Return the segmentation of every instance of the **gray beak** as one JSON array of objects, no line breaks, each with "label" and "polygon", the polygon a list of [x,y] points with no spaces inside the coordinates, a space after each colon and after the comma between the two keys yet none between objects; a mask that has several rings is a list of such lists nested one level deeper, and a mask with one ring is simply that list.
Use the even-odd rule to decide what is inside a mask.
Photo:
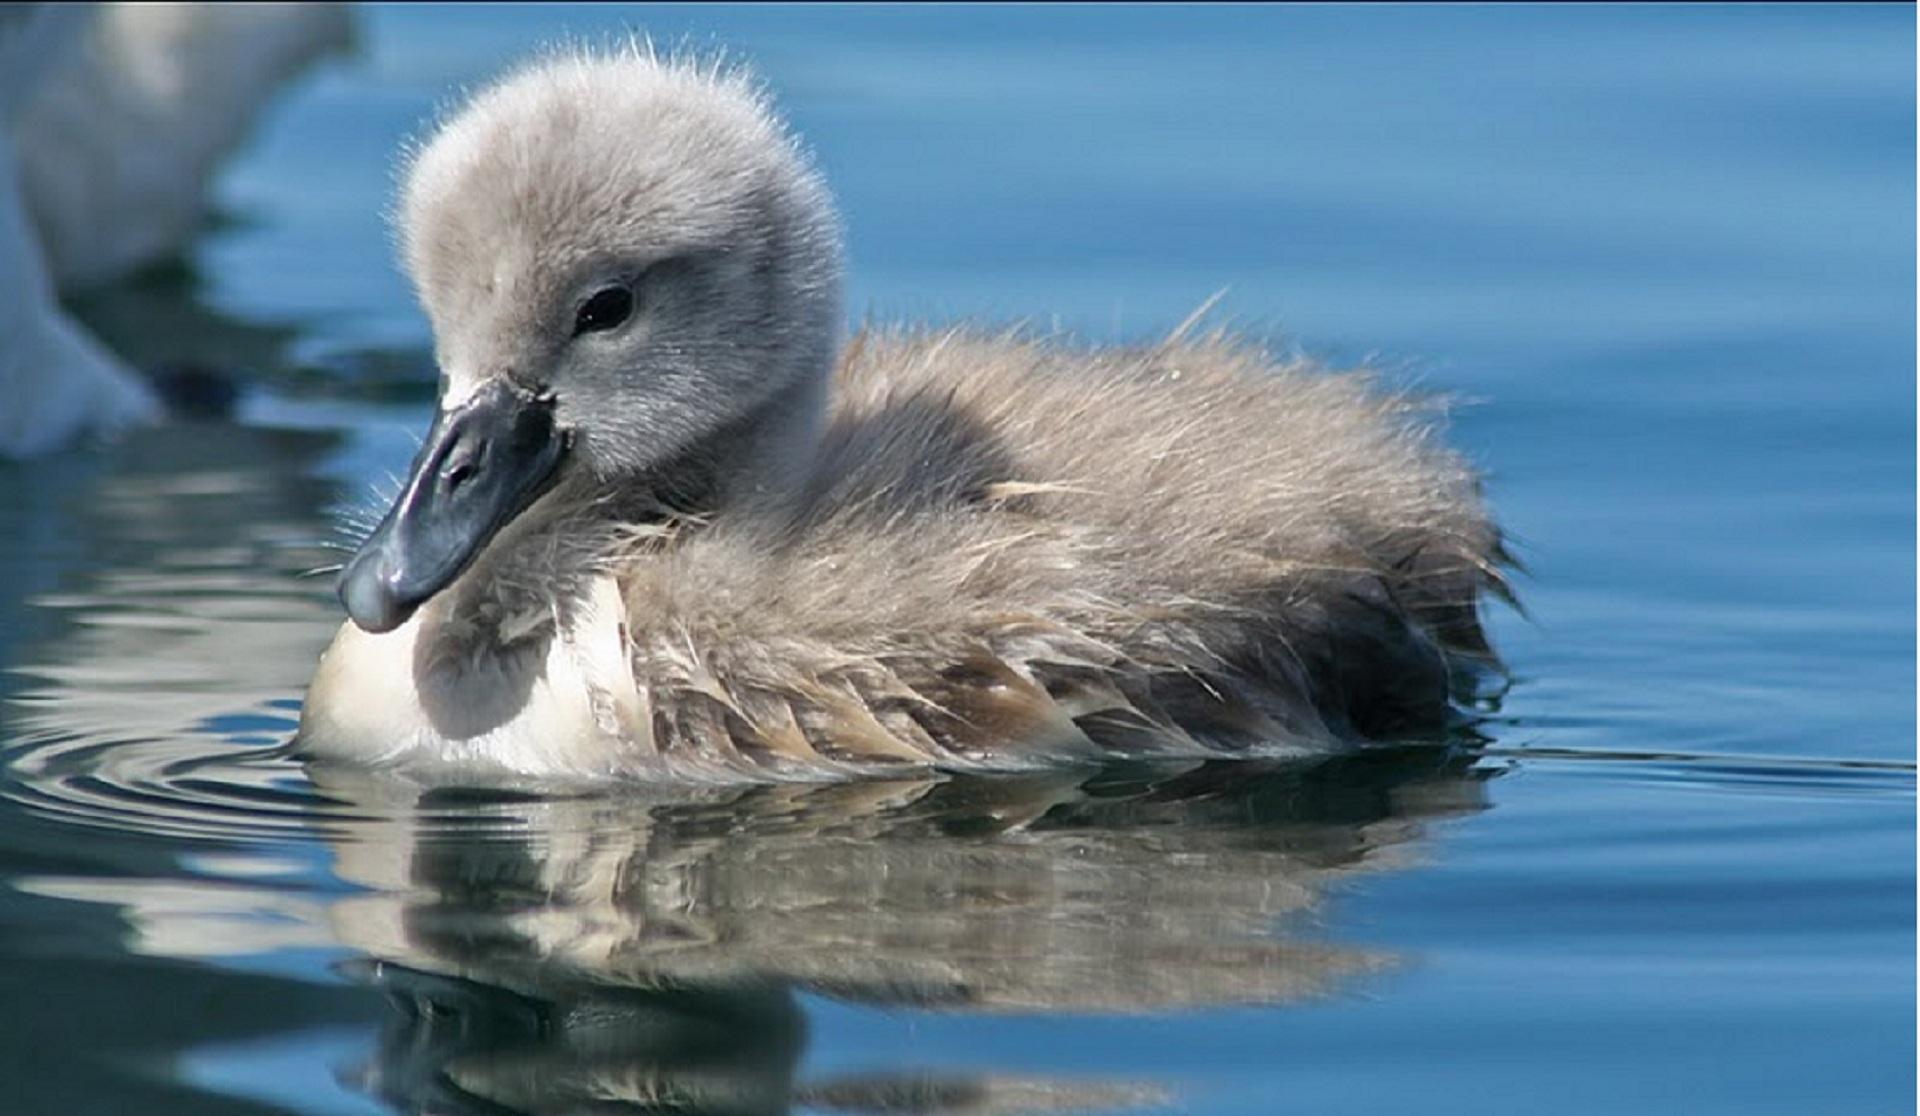
[{"label": "gray beak", "polygon": [[438,413],[399,497],[344,570],[337,592],[354,624],[371,633],[387,632],[406,622],[420,606],[462,574],[493,537],[551,486],[568,449],[568,437],[555,423],[553,401],[496,381],[481,389],[461,407]]}]

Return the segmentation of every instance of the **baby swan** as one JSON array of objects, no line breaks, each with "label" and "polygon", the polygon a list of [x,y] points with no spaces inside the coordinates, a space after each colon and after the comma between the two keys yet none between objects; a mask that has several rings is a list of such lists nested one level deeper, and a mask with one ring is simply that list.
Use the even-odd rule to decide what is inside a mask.
[{"label": "baby swan", "polygon": [[433,135],[409,168],[398,209],[404,260],[433,326],[443,378],[439,412],[397,500],[345,570],[339,592],[350,616],[321,662],[302,716],[300,747],[314,759],[397,765],[435,780],[814,776],[882,767],[1026,765],[1072,755],[1320,751],[1365,737],[1427,733],[1446,722],[1451,684],[1493,660],[1477,619],[1480,591],[1499,588],[1500,543],[1464,462],[1433,443],[1422,411],[1355,378],[1280,362],[1221,336],[1106,351],[969,331],[861,334],[840,350],[841,239],[833,204],[816,171],[747,77],[635,51],[547,58],[485,90]]}]

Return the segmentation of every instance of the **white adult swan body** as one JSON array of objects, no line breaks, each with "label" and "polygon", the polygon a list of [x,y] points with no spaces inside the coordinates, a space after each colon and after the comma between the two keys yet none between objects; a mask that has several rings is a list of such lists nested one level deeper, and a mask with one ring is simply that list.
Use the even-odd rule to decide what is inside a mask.
[{"label": "white adult swan body", "polygon": [[1223,336],[1104,351],[969,330],[866,333],[841,346],[841,236],[832,202],[814,168],[746,76],[634,50],[544,58],[482,92],[439,129],[409,166],[398,212],[406,264],[433,325],[443,384],[439,413],[400,496],[342,575],[341,595],[351,617],[324,657],[306,702],[298,742],[313,759],[393,765],[435,781],[814,775],[895,765],[997,766],[1119,753],[1323,750],[1366,737],[1432,732],[1448,716],[1450,677],[1492,659],[1477,618],[1481,590],[1499,586],[1500,544],[1469,467],[1433,441],[1429,412],[1355,377],[1277,361]]},{"label": "white adult swan body", "polygon": [[348,45],[350,10],[338,4],[25,4],[0,6],[0,293],[0,456],[26,456],[55,448],[84,433],[104,433],[159,417],[159,401],[143,379],[62,310],[57,293],[109,282],[180,249],[202,224],[213,170],[246,134],[266,96],[317,58]]}]

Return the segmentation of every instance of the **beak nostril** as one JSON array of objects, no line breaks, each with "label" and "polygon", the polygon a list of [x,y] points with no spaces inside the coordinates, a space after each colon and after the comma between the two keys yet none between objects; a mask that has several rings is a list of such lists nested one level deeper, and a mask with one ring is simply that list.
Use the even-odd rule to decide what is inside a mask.
[{"label": "beak nostril", "polygon": [[443,474],[446,490],[450,494],[456,491],[475,475],[477,470],[471,460],[463,460],[448,467]]},{"label": "beak nostril", "polygon": [[486,449],[485,438],[476,439],[456,430],[447,451],[441,460],[439,475],[442,491],[448,495],[454,494],[478,474],[480,467],[480,460]]}]

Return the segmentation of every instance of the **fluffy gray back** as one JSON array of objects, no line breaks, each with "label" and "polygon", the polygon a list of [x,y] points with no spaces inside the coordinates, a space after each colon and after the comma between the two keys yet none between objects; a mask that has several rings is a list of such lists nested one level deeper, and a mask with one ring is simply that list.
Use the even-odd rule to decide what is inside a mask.
[{"label": "fluffy gray back", "polygon": [[667,544],[644,543],[625,567],[637,675],[652,688],[657,748],[737,748],[795,759],[914,759],[953,763],[1023,763],[1050,752],[1320,748],[1340,738],[1433,731],[1446,717],[1450,676],[1493,661],[1477,620],[1480,589],[1497,585],[1501,549],[1467,464],[1435,441],[1433,409],[1377,390],[1366,377],[1277,362],[1225,336],[1132,349],[1091,350],[1009,336],[956,332],[867,334],[855,340],[836,377],[833,418],[801,504],[783,514],[718,515]]}]

